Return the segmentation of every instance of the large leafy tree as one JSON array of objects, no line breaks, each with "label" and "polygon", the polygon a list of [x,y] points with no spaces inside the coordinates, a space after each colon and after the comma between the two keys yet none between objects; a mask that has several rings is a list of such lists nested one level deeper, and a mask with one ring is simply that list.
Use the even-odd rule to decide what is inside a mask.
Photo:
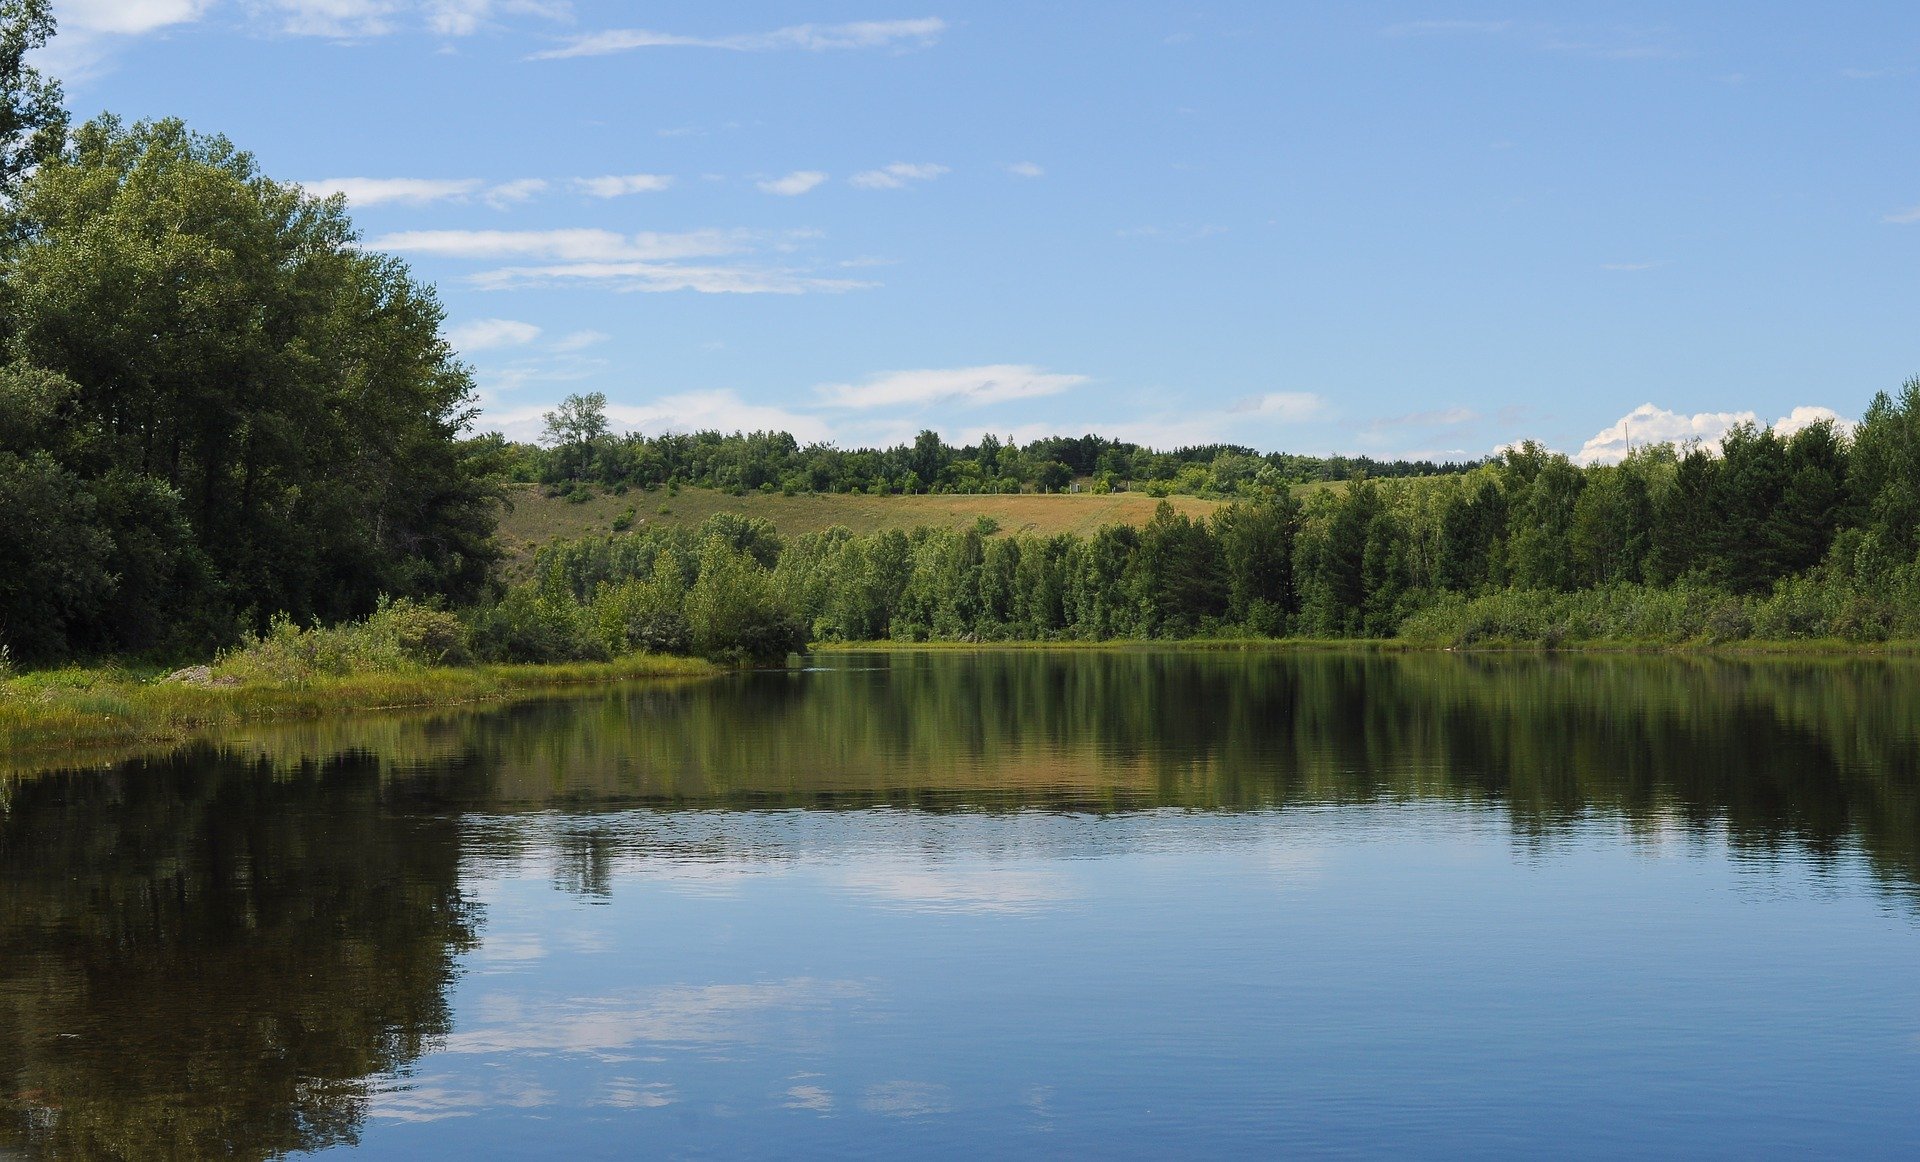
[{"label": "large leafy tree", "polygon": [[[70,384],[57,406],[61,448],[42,448],[92,492],[110,479],[127,504],[152,510],[161,527],[184,527],[209,579],[175,615],[221,625],[221,610],[331,618],[365,612],[380,593],[469,597],[483,585],[491,559],[492,502],[456,444],[471,415],[472,385],[439,333],[443,314],[430,289],[415,283],[396,260],[361,250],[340,199],[318,200],[260,174],[252,158],[221,137],[195,134],[174,120],[133,125],[103,116],[78,130],[66,155],[44,159],[22,185],[8,213],[14,241],[0,263],[0,291],[12,363]],[[67,631],[68,645],[144,645],[98,626]],[[17,632],[18,612],[0,608],[0,633]],[[113,584],[141,583],[141,570],[122,570]],[[147,580],[168,583],[169,571],[147,569]]]}]

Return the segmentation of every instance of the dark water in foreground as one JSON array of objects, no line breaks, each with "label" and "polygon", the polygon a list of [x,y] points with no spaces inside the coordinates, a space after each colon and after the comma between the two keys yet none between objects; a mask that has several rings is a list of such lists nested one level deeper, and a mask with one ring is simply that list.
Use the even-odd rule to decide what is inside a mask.
[{"label": "dark water in foreground", "polygon": [[827,657],[818,671],[762,674],[456,715],[383,718],[259,732],[107,768],[0,780],[0,1148],[83,1157],[196,1157],[357,1148],[378,1156],[1202,1156],[1275,1154],[1914,1155],[1920,1142],[1920,668],[1884,663],[1747,663],[1665,659],[1201,655],[1148,652]]}]

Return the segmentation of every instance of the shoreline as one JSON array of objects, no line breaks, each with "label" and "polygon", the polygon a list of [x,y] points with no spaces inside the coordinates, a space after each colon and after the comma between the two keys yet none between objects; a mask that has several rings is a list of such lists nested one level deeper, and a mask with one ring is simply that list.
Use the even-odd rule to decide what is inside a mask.
[{"label": "shoreline", "polygon": [[702,660],[672,656],[638,655],[605,663],[423,667],[387,672],[321,677],[294,684],[197,685],[166,683],[112,665],[31,672],[0,681],[0,751],[10,757],[55,757],[60,753],[184,741],[203,730],[252,723],[316,718],[331,714],[502,702],[551,691],[638,681],[706,678],[723,672],[723,668]]},{"label": "shoreline", "polygon": [[1100,640],[914,641],[817,642],[808,647],[811,653],[1065,650],[1070,651],[1135,651],[1174,650],[1200,652],[1346,652],[1383,654],[1554,655],[1737,656],[1823,659],[1920,659],[1920,640],[1856,642],[1839,639],[1744,640],[1727,642],[1594,639],[1564,642],[1554,646],[1525,641],[1491,641],[1466,645],[1450,645],[1391,638],[1318,639],[1310,638],[1213,638],[1157,639],[1117,638]]}]

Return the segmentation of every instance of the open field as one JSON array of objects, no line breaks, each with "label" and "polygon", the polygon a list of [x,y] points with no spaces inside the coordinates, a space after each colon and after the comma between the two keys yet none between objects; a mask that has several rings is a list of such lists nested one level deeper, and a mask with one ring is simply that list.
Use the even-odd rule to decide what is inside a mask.
[{"label": "open field", "polygon": [[[713,489],[685,488],[672,497],[665,490],[628,492],[624,497],[600,490],[583,504],[546,496],[534,485],[509,485],[510,510],[503,512],[498,536],[508,553],[509,574],[517,574],[537,547],[552,541],[612,532],[614,520],[630,508],[634,511],[632,530],[698,524],[717,513],[730,512],[769,520],[784,537],[843,525],[859,533],[924,526],[966,528],[983,515],[998,520],[1001,533],[1087,534],[1109,524],[1146,524],[1161,501],[1144,493],[874,496],[839,494],[749,494],[737,497]],[[1208,516],[1223,503],[1185,495],[1167,498],[1177,511],[1196,517]]]}]

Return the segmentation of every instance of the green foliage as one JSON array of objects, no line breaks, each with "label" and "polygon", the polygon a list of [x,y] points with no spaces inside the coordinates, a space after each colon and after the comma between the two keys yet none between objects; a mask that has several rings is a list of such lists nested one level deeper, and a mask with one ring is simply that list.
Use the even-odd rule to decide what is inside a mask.
[{"label": "green foliage", "polygon": [[333,626],[301,627],[284,614],[274,617],[266,633],[222,655],[214,670],[215,680],[248,684],[295,686],[320,678],[396,672],[427,666],[461,665],[469,660],[465,629],[454,614],[406,599],[382,600],[374,613],[365,619]]},{"label": "green foliage", "polygon": [[[69,151],[42,156],[7,208],[8,246],[0,258],[0,293],[9,314],[9,360],[0,374],[0,528],[13,529],[12,558],[30,563],[0,590],[0,626],[26,655],[42,661],[76,651],[204,648],[230,633],[239,611],[285,611],[297,622],[367,615],[381,593],[466,601],[481,593],[492,561],[493,487],[479,476],[486,464],[455,441],[470,416],[471,384],[440,336],[441,308],[394,260],[359,249],[341,200],[320,201],[261,175],[250,156],[221,138],[196,135],[174,120],[128,126],[104,116],[76,130]],[[11,44],[0,21],[0,91]]]},{"label": "green foliage", "polygon": [[718,660],[778,661],[806,646],[807,633],[776,584],[772,573],[750,554],[716,533],[706,537],[699,559],[699,577],[686,600],[686,619],[696,654]]},{"label": "green foliage", "polygon": [[482,661],[547,664],[604,660],[611,654],[591,610],[565,592],[551,588],[519,587],[510,590],[498,600],[475,610],[468,617],[467,628],[473,654]]}]

